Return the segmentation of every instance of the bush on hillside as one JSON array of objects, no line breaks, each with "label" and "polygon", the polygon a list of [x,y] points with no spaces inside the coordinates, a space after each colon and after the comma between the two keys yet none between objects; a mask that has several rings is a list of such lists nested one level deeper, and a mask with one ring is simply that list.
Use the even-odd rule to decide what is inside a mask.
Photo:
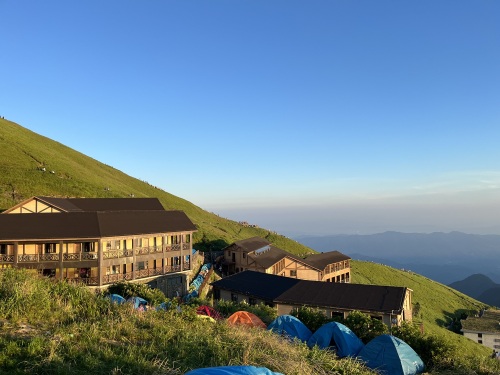
[{"label": "bush on hillside", "polygon": [[340,317],[334,318],[327,318],[323,311],[317,308],[303,306],[292,311],[291,314],[299,319],[303,323],[313,332],[314,332],[323,325],[329,322],[334,321],[340,322],[350,328],[365,344],[377,336],[388,332],[387,326],[380,320],[372,318],[368,315],[358,311],[353,311],[344,319]]},{"label": "bush on hillside", "polygon": [[381,320],[372,318],[368,315],[358,311],[353,311],[344,319],[343,323],[349,328],[366,344],[374,338],[380,335],[388,333],[388,328]]},{"label": "bush on hillside", "polygon": [[317,308],[307,306],[303,306],[298,308],[293,309],[290,315],[291,315],[297,318],[309,328],[313,332],[314,332],[323,325],[333,320],[328,318],[327,318],[323,311],[322,311]]},{"label": "bush on hillside", "polygon": [[135,296],[140,297],[148,301],[148,303],[154,306],[158,305],[168,300],[164,294],[161,290],[155,288],[151,288],[149,285],[145,284],[128,282],[124,281],[120,281],[111,285],[108,289],[109,294],[118,294],[122,296],[127,299]]}]

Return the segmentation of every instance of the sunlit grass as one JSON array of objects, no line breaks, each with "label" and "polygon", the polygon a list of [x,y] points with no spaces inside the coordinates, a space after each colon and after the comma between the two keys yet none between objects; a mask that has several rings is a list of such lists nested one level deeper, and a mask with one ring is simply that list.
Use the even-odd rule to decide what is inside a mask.
[{"label": "sunlit grass", "polygon": [[[280,235],[273,234],[270,230],[259,228],[243,227],[236,222],[206,211],[192,203],[122,172],[52,140],[42,136],[5,119],[0,119],[0,212],[32,196],[109,197],[157,197],[165,208],[184,211],[197,226],[198,231],[194,236],[197,249],[208,250],[217,250],[237,240],[257,236],[268,238],[277,246],[295,254],[306,254],[314,251],[294,241]],[[175,158],[165,161],[164,169],[157,173],[168,173],[170,163],[175,163]],[[144,149],[133,149],[119,148],[118,152],[144,152]],[[196,182],[196,167],[193,171],[193,180],[186,183],[199,183],[202,187],[203,181]],[[44,173],[40,168],[46,168]]]}]

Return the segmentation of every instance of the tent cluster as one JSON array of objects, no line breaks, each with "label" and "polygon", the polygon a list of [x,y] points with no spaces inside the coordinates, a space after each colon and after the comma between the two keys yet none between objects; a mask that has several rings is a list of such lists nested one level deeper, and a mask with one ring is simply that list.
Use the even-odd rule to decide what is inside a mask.
[{"label": "tent cluster", "polygon": [[145,299],[136,296],[126,299],[120,295],[116,294],[112,294],[107,297],[111,300],[112,303],[121,304],[130,303],[134,308],[135,309],[140,311],[144,311],[147,309],[148,303]]},{"label": "tent cluster", "polygon": [[375,338],[366,345],[346,326],[337,322],[326,323],[313,333],[298,319],[290,315],[282,315],[277,318],[269,325],[268,329],[291,340],[296,339],[306,343],[311,348],[317,346],[321,349],[334,350],[339,357],[354,357],[364,362],[367,367],[378,371],[385,375],[415,375],[421,373],[424,368],[423,362],[414,350],[402,340],[391,335],[382,335]]},{"label": "tent cluster", "polygon": [[184,301],[187,302],[193,298],[198,297],[198,292],[200,287],[203,283],[213,264],[209,263],[205,263],[201,268],[199,273],[196,278],[193,279],[190,285],[190,288],[191,292],[184,297]]},{"label": "tent cluster", "polygon": [[[256,327],[269,330],[290,340],[297,339],[305,343],[311,348],[316,346],[322,349],[333,350],[338,357],[354,357],[365,363],[367,367],[376,370],[385,375],[413,375],[420,374],[424,368],[424,364],[416,352],[402,340],[391,335],[382,335],[375,338],[365,345],[347,326],[337,322],[326,323],[313,333],[296,317],[289,315],[283,315],[278,317],[268,326],[255,314],[245,311],[237,311],[227,319],[227,324],[235,326]],[[208,374],[219,375],[229,374],[238,375],[282,375],[262,367],[244,366],[228,366],[199,369],[190,371],[186,375]],[[148,302],[140,297],[132,297],[127,300],[118,294],[112,294],[107,297],[114,303],[121,304],[130,303],[137,311],[146,310]],[[196,314],[201,319],[206,319],[213,322],[224,319],[221,313],[209,306],[204,305],[197,307]],[[157,310],[161,308],[166,309],[171,308],[170,303],[158,305]]]}]

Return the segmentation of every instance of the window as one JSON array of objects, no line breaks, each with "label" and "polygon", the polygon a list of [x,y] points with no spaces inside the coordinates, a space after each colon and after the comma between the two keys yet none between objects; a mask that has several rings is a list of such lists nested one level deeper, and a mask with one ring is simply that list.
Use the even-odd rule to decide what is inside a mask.
[{"label": "window", "polygon": [[483,340],[482,342],[482,339],[479,339],[478,342],[480,344],[482,344]]},{"label": "window", "polygon": [[482,333],[478,333],[478,338],[482,338]]},{"label": "window", "polygon": [[334,318],[338,317],[342,318],[344,317],[344,313],[336,311],[332,311],[331,313],[331,317]]},{"label": "window", "polygon": [[55,253],[56,251],[56,244],[54,243],[46,243],[45,246],[45,253],[47,254],[51,253]]},{"label": "window", "polygon": [[231,293],[231,301],[236,302],[238,302],[238,295],[233,293]]},{"label": "window", "polygon": [[500,345],[494,345],[495,350],[496,349],[499,349],[500,347]]},{"label": "window", "polygon": [[143,262],[138,262],[137,265],[137,270],[144,270],[147,266],[146,262],[147,263],[148,262],[141,261]]},{"label": "window", "polygon": [[243,252],[242,256],[244,260],[246,257],[246,253]]},{"label": "window", "polygon": [[109,250],[107,251],[111,250],[112,247],[111,242],[112,241],[106,241],[106,250]]},{"label": "window", "polygon": [[297,277],[297,271],[295,270],[290,270],[290,277]]},{"label": "window", "polygon": [[235,262],[235,257],[236,255],[233,251],[232,256],[232,262]]},{"label": "window", "polygon": [[94,243],[89,242],[85,242],[81,244],[83,245],[82,246],[83,252],[93,252],[94,250]]},{"label": "window", "polygon": [[7,255],[7,245],[5,244],[0,244],[0,255]]},{"label": "window", "polygon": [[496,339],[498,338],[494,339],[494,342],[500,342],[500,339]]},{"label": "window", "polygon": [[249,304],[252,305],[256,305],[257,303],[256,299],[251,297],[249,297]]}]

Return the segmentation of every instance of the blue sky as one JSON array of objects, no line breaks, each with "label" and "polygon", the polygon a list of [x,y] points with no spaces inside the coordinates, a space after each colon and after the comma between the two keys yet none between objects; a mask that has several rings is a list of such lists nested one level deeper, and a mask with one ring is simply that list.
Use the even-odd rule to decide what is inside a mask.
[{"label": "blue sky", "polygon": [[414,231],[455,230],[483,233],[500,233],[500,145],[500,2],[492,1],[242,1],[46,1],[0,0],[0,14],[2,21],[0,71],[0,115],[216,213],[237,220],[251,221],[286,234],[313,233],[364,233],[388,230]]}]

